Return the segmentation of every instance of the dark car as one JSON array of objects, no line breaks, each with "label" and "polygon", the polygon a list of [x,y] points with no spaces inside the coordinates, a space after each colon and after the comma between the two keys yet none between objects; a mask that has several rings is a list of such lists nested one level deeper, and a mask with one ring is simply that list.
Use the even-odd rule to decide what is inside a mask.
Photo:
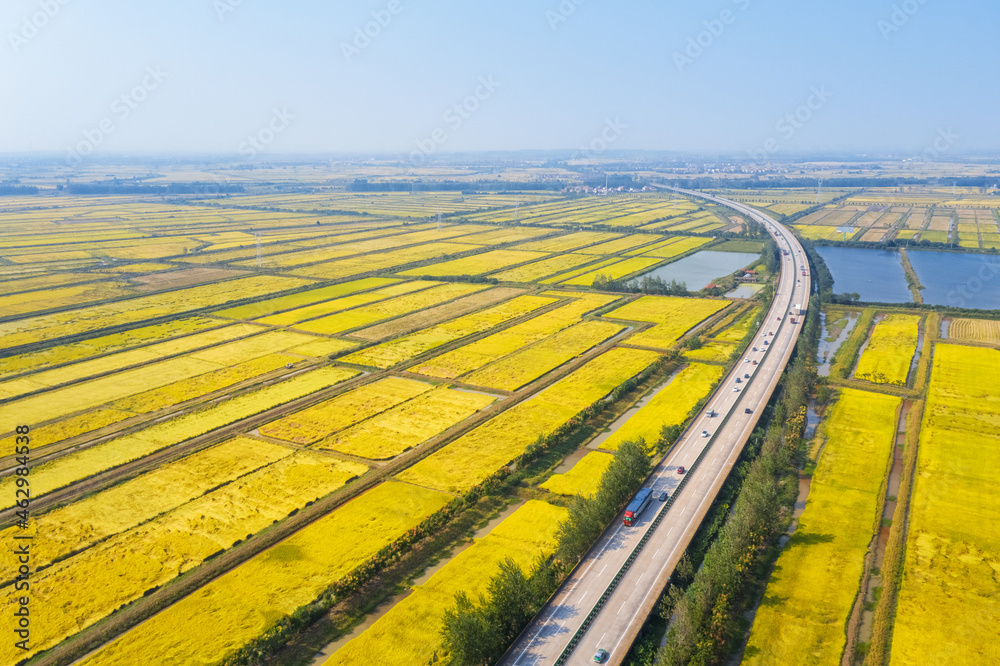
[{"label": "dark car", "polygon": [[666,491],[662,491],[658,496],[658,500],[661,501],[665,501],[667,500],[669,496],[667,492]]},{"label": "dark car", "polygon": [[749,408],[745,408],[745,414],[752,414],[752,409]]}]

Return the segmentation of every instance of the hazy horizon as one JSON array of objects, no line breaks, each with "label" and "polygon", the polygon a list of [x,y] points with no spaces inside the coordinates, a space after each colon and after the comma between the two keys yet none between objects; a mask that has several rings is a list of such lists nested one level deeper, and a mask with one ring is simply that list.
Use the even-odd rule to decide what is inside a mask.
[{"label": "hazy horizon", "polygon": [[996,4],[967,0],[946,4],[923,0],[767,5],[756,0],[727,0],[667,7],[646,1],[614,6],[586,0],[471,6],[446,1],[432,6],[385,0],[333,7],[314,1],[275,6],[243,0],[190,0],[146,6],[114,0],[97,7],[67,0],[13,0],[0,9],[5,45],[0,48],[0,80],[14,102],[3,106],[0,153],[111,154],[235,155],[250,162],[290,155],[406,155],[415,164],[442,154],[506,151],[647,151],[781,160],[810,155],[928,155],[943,160],[1000,150],[1000,131],[990,114],[1000,96],[985,74],[1000,52],[991,30],[1000,14]]}]

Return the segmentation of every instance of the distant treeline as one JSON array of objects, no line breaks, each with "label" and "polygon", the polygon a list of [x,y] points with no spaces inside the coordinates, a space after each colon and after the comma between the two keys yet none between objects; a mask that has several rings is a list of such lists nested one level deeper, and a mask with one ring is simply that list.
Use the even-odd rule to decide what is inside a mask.
[{"label": "distant treeline", "polygon": [[218,183],[208,182],[174,183],[167,185],[155,185],[132,182],[121,182],[106,181],[94,183],[72,183],[67,185],[65,189],[69,194],[80,195],[139,194],[169,195],[182,194],[205,194],[242,193],[246,190],[242,184]]},{"label": "distant treeline", "polygon": [[[822,186],[826,188],[851,188],[917,186],[927,186],[990,187],[1000,182],[1000,176],[994,176],[929,178],[886,176],[822,178]],[[718,189],[758,189],[762,190],[796,188],[817,188],[820,184],[820,179],[813,177],[791,178],[782,177],[763,180],[758,178],[734,179],[704,177],[689,179],[674,179],[662,180],[663,184],[695,190]]]},{"label": "distant treeline", "polygon": [[348,191],[359,192],[459,191],[463,194],[474,194],[480,192],[496,192],[534,190],[561,190],[569,184],[557,181],[535,182],[523,182],[492,180],[477,181],[473,183],[451,181],[429,182],[388,181],[380,182],[370,182],[365,179],[356,179],[347,186]]},{"label": "distant treeline", "polygon": [[37,187],[33,186],[9,185],[0,185],[0,196],[32,195],[36,194],[40,191]]},{"label": "distant treeline", "polygon": [[636,178],[631,174],[626,173],[622,174],[599,174],[587,177],[583,181],[584,185],[594,188],[601,188],[606,185],[610,188],[616,188],[620,187],[640,189],[648,184],[646,180]]}]

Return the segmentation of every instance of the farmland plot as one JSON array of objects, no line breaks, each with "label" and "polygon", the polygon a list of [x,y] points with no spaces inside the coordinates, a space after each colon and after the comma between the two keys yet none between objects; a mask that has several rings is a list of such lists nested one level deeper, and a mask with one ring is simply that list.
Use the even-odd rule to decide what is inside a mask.
[{"label": "farmland plot", "polygon": [[949,339],[996,344],[1000,344],[1000,322],[991,320],[963,319],[953,319],[948,329],[948,335]]},{"label": "farmland plot", "polygon": [[358,351],[343,358],[344,362],[383,368],[392,367],[448,343],[470,335],[483,332],[507,321],[518,318],[554,303],[555,299],[532,295],[523,295],[488,309],[461,317],[381,344]]},{"label": "farmland plot", "polygon": [[566,473],[554,474],[539,487],[555,494],[571,496],[579,495],[584,496],[589,496],[595,493],[600,484],[601,477],[613,460],[613,456],[599,451],[593,451],[584,456]]},{"label": "farmland plot", "polygon": [[345,663],[412,664],[422,662],[427,654],[433,654],[441,649],[440,629],[446,610],[454,605],[455,593],[464,592],[474,599],[486,591],[489,581],[499,570],[500,563],[510,557],[527,573],[531,570],[538,555],[550,555],[556,547],[555,533],[557,526],[568,514],[568,510],[536,500],[529,500],[483,538],[454,558],[358,637],[349,642],[326,661],[323,666]]},{"label": "farmland plot", "polygon": [[272,628],[281,618],[314,599],[333,582],[338,580],[448,503],[452,498],[447,494],[395,482],[387,482],[340,507],[282,542],[223,575],[133,629],[82,662],[88,666],[109,666],[113,664],[138,664],[154,653],[162,663],[190,664],[218,662],[226,654]]},{"label": "farmland plot", "polygon": [[890,314],[875,326],[866,348],[859,361],[854,377],[883,384],[905,385],[918,341],[920,317],[915,315]]},{"label": "farmland plot", "polygon": [[1000,350],[940,344],[935,346],[934,362],[920,437],[920,446],[910,511],[904,573],[897,604],[890,662],[895,666],[933,663],[988,664],[1000,660],[996,619],[1000,614],[1000,584],[996,578],[1000,562],[1000,514],[995,493],[1000,481],[1000,441],[997,426],[1000,421],[1000,400],[994,388],[1000,369]]},{"label": "farmland plot", "polygon": [[530,399],[518,404],[485,423],[398,475],[399,479],[423,486],[454,492],[463,492],[480,482],[521,453],[540,436],[545,436],[655,361],[660,356],[654,352],[626,349],[614,349],[591,361]]},{"label": "farmland plot", "polygon": [[644,296],[604,315],[609,318],[633,321],[651,322],[655,324],[652,328],[629,337],[629,343],[659,349],[670,349],[686,332],[706,318],[730,306],[728,301],[657,296]]},{"label": "farmland plot", "polygon": [[653,446],[659,440],[661,429],[665,426],[682,425],[697,402],[708,395],[721,378],[724,370],[722,367],[699,364],[691,364],[676,375],[667,386],[657,393],[652,399],[630,418],[614,433],[601,444],[599,448],[609,450],[615,450],[626,441],[642,438],[648,446]]},{"label": "farmland plot", "polygon": [[[287,516],[289,512],[331,492],[368,469],[364,465],[336,460],[307,450],[293,454],[162,515],[140,526],[114,536],[37,574],[32,585],[32,596],[40,602],[32,620],[42,639],[35,644],[36,651],[49,646],[106,616],[120,606],[142,596],[146,590],[162,585],[217,552]],[[11,597],[6,605],[12,609],[17,602]]]},{"label": "farmland plot", "polygon": [[879,522],[879,496],[894,444],[900,398],[844,388],[838,401],[827,417],[827,440],[813,478],[805,510],[794,533],[779,558],[751,630],[745,663],[801,663],[838,664],[845,641],[844,628],[857,595],[857,585],[862,576],[865,555]]},{"label": "farmland plot", "polygon": [[391,458],[419,445],[469,417],[494,402],[495,396],[439,387],[334,434],[316,444],[315,448],[333,450],[365,458],[379,460]]},{"label": "farmland plot", "polygon": [[[37,466],[32,471],[38,475],[31,488],[36,495],[42,495],[97,473],[126,463],[293,400],[345,381],[358,374],[357,371],[336,367],[324,367],[237,397],[217,405],[204,408],[108,441]],[[0,480],[0,491],[13,489],[14,478],[8,477]]]}]

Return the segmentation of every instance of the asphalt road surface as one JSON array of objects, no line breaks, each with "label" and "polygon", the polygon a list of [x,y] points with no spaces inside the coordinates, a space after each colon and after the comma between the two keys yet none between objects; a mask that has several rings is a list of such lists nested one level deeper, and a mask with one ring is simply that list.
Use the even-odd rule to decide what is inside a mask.
[{"label": "asphalt road surface", "polygon": [[[712,395],[705,410],[695,419],[644,486],[654,488],[654,499],[632,527],[624,526],[620,515],[538,614],[500,663],[518,666],[542,664],[592,664],[598,648],[608,652],[604,663],[621,664],[657,601],[675,567],[690,542],[757,424],[758,414],[766,406],[790,358],[804,320],[792,306],[808,307],[811,276],[804,252],[792,233],[768,216],[740,204],[709,195],[678,189],[680,193],[703,198],[735,209],[764,224],[787,256],[783,255],[779,286],[773,303],[748,350]],[[666,503],[655,499],[665,489],[673,499]],[[686,476],[687,480],[678,492],[677,487]],[[679,474],[679,465],[689,471]],[[631,556],[632,563],[622,571]]]}]

